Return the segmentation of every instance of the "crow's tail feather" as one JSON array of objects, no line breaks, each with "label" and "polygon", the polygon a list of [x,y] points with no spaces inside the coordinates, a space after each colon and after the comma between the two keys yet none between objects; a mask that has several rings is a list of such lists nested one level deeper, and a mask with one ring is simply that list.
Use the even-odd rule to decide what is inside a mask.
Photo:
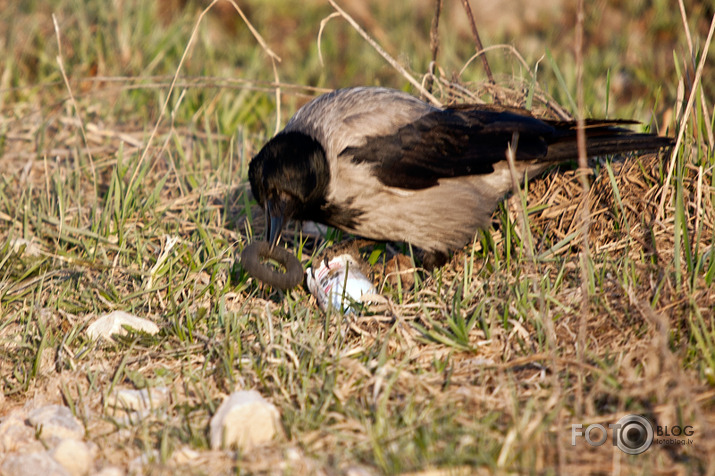
[{"label": "crow's tail feather", "polygon": [[[631,152],[653,152],[664,148],[673,146],[674,142],[672,138],[645,133],[636,133],[628,129],[618,126],[625,124],[633,124],[633,121],[618,120],[614,121],[604,120],[588,120],[585,124],[587,151],[589,157],[605,155],[621,154]],[[577,134],[577,126],[575,122],[561,122],[552,124],[562,133],[554,142],[549,145],[548,154],[543,160],[557,162],[571,159],[578,157]]]}]

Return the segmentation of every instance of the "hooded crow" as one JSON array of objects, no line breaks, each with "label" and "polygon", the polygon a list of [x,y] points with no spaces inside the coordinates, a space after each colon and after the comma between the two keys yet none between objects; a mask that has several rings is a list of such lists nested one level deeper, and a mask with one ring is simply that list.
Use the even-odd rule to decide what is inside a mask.
[{"label": "hooded crow", "polygon": [[[269,245],[273,248],[279,240],[284,223],[289,219],[316,221],[372,240],[406,242],[422,249],[432,264],[444,262],[449,252],[462,247],[472,239],[477,229],[488,227],[494,210],[500,201],[513,187],[506,153],[514,135],[518,134],[515,163],[519,179],[536,176],[550,166],[577,157],[577,122],[540,119],[521,109],[480,105],[462,105],[445,108],[434,107],[406,93],[378,87],[356,87],[334,91],[316,98],[298,110],[285,127],[262,148],[249,164],[249,178],[254,197],[267,213]],[[587,154],[591,156],[637,151],[654,151],[672,144],[672,139],[631,131],[621,126],[634,122],[621,120],[586,120]]]}]

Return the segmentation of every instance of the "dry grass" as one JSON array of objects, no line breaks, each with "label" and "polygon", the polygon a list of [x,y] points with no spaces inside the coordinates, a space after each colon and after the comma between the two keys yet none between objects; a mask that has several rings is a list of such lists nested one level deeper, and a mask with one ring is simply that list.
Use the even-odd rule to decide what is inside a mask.
[{"label": "dry grass", "polygon": [[[656,213],[668,172],[668,156],[625,157],[592,164],[587,295],[582,280],[581,246],[582,188],[575,171],[561,170],[529,183],[526,197],[514,196],[495,214],[495,228],[479,235],[444,268],[432,274],[414,271],[415,286],[408,291],[376,270],[375,280],[388,302],[351,318],[320,312],[304,288],[280,294],[250,280],[235,261],[246,242],[263,232],[263,216],[250,196],[246,180],[247,163],[274,126],[275,84],[257,81],[227,83],[221,76],[238,61],[246,75],[273,79],[271,73],[256,74],[265,63],[258,53],[229,53],[211,49],[214,39],[203,29],[172,94],[166,92],[196,18],[190,11],[165,37],[157,38],[152,13],[139,8],[139,19],[100,9],[93,31],[115,25],[118,48],[143,58],[80,50],[91,28],[78,17],[58,15],[65,43],[62,58],[76,102],[68,101],[67,87],[52,60],[58,49],[32,36],[34,56],[18,40],[0,89],[0,419],[26,405],[61,402],[71,407],[98,448],[95,470],[114,464],[133,474],[225,474],[229,473],[344,474],[356,469],[385,473],[437,474],[438,469],[475,473],[713,474],[715,470],[715,285],[715,160],[703,115],[713,107],[698,96],[674,167],[663,217]],[[272,444],[248,453],[208,450],[207,423],[227,393],[254,387],[280,409],[283,432]],[[693,445],[654,445],[644,455],[626,456],[609,443],[594,449],[581,440],[571,446],[571,424],[612,423],[629,413],[644,414],[659,425],[693,425]],[[538,113],[562,118],[566,112],[528,75],[497,75],[497,85],[438,73],[432,91],[444,102],[482,100],[529,106]],[[92,342],[83,333],[94,317],[119,308],[153,320],[163,329],[158,336],[131,335],[111,344]],[[169,387],[170,402],[144,418],[133,421],[106,403],[114,388]],[[304,71],[288,72],[279,89],[286,111],[292,112],[314,90],[288,86],[290,82],[331,86],[314,80],[312,52]],[[321,240],[305,239],[297,229],[291,244],[303,254],[304,262],[344,240],[334,231]],[[50,6],[16,21],[29,32],[36,19],[45,38],[54,34],[50,23],[37,20]],[[380,264],[393,248],[374,244],[366,253]],[[336,36],[323,37],[324,55],[335,54]],[[171,237],[179,238],[161,266],[155,266]],[[311,42],[325,12],[312,19]],[[140,25],[136,40],[123,22]],[[522,62],[515,60],[501,71],[520,70]],[[529,227],[518,224],[525,203]],[[238,44],[255,44],[236,32]],[[280,20],[298,28],[287,13]],[[101,70],[95,78],[88,69],[93,64]],[[132,71],[130,77],[118,77],[123,68]],[[659,104],[656,116],[671,109]]]}]

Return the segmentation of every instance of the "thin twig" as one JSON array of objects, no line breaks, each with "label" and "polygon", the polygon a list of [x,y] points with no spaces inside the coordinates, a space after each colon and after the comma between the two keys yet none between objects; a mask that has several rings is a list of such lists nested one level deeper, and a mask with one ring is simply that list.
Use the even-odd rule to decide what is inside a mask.
[{"label": "thin twig", "polygon": [[[236,4],[234,0],[228,0],[240,16],[247,27],[264,51],[270,56],[272,60],[279,62],[283,61],[268,45],[267,43],[260,34],[253,26],[244,13],[240,7]],[[199,21],[206,14],[211,7],[218,0],[215,0],[202,13],[199,18]],[[198,21],[197,24],[198,27]]]},{"label": "thin twig", "polygon": [[[281,126],[281,101],[282,95],[280,86],[278,86],[275,91],[276,101],[276,122],[274,135],[279,133]],[[275,58],[271,57],[271,60],[275,83],[280,85],[280,80],[278,72],[277,65]]]},{"label": "thin twig", "polygon": [[64,66],[62,54],[60,31],[57,19],[53,12],[52,18],[56,34],[56,38],[58,50],[58,54],[56,58],[59,67],[72,104],[79,121],[79,125],[84,143],[85,153],[87,154],[93,176],[95,198],[97,197],[98,185],[98,180],[91,151],[89,145],[82,115],[68,79]]},{"label": "thin twig", "polygon": [[328,0],[335,10],[340,13],[361,36],[394,68],[406,79],[426,98],[435,106],[441,107],[442,103],[438,100],[428,91],[400,64],[394,59],[371,38],[350,15],[341,8],[337,4],[334,0]]},{"label": "thin twig", "polygon": [[[699,244],[696,238],[699,234],[699,230],[701,217],[702,193],[703,169],[702,164],[698,168],[698,176],[696,194],[695,223],[693,230],[692,248],[691,252],[693,252],[698,248]],[[682,0],[678,0],[679,8],[689,50],[691,66],[695,69],[696,56],[688,24],[686,11]],[[704,88],[700,88],[700,97],[702,105],[702,111],[704,118],[702,122],[705,127],[710,147],[713,148],[715,140],[713,136],[713,132],[704,92]],[[696,90],[691,90],[690,95],[694,94]]]},{"label": "thin twig", "polygon": [[[471,29],[475,44],[475,48],[477,52],[483,51],[484,49],[478,31],[470,5],[468,0],[462,0],[462,3],[467,15],[470,22]],[[481,56],[483,66],[485,70],[487,76],[490,83],[495,84],[495,81],[487,59],[485,55]]]},{"label": "thin twig", "polygon": [[[583,0],[579,0],[577,13],[575,54],[577,73],[577,140],[579,171],[579,177],[582,189],[582,228],[581,232],[582,238],[581,265],[581,309],[578,334],[578,347],[577,351],[579,359],[583,359],[585,354],[586,338],[586,323],[589,316],[590,289],[589,282],[589,264],[591,259],[589,243],[590,213],[588,173],[587,152],[584,115],[583,70],[583,43],[584,7]],[[577,402],[579,414],[583,411],[583,395],[582,380],[583,376],[579,376],[577,387]]]},{"label": "thin twig", "polygon": [[512,183],[512,190],[513,196],[517,198],[519,203],[519,212],[517,215],[517,219],[519,226],[521,235],[521,239],[526,245],[526,256],[534,263],[534,245],[532,236],[528,224],[528,212],[525,205],[526,201],[525,193],[520,186],[521,177],[516,168],[516,155],[518,146],[519,136],[519,132],[513,132],[511,141],[508,145],[506,156]]},{"label": "thin twig", "polygon": [[702,183],[703,185],[703,166],[699,164],[698,169],[696,193],[695,219],[695,223],[693,229],[693,239],[691,240],[692,246],[691,253],[694,255],[700,244],[696,238],[699,234],[699,230],[701,225],[702,214],[701,212],[703,192]]},{"label": "thin twig", "polygon": [[127,190],[132,190],[135,181],[143,164],[147,157],[151,145],[158,132],[159,127],[165,114],[174,89],[178,80],[180,72],[198,32],[199,25],[204,17],[217,2],[222,0],[213,0],[209,6],[204,9],[199,16],[177,67],[158,117],[146,143],[141,156],[128,185]]},{"label": "thin twig", "polygon": [[333,12],[327,17],[321,20],[317,40],[317,45],[319,60],[322,68],[324,66],[324,62],[322,54],[322,50],[321,46],[322,42],[322,35],[325,27],[328,22],[333,18],[340,16],[340,12]]},{"label": "thin twig", "polygon": [[684,5],[682,0],[678,0],[678,5],[680,10],[681,18],[683,22],[684,32],[685,32],[686,40],[689,50],[692,56],[693,51],[694,51],[692,39],[689,28],[687,22],[687,17]]},{"label": "thin twig", "polygon": [[[197,36],[199,27],[205,16],[213,7],[217,3],[222,0],[213,0],[199,15],[172,79],[166,97],[154,126],[150,134],[141,156],[128,185],[127,190],[131,190],[143,163],[147,158],[150,147],[158,132],[159,127],[166,113],[170,99],[179,79],[179,74],[188,56],[190,50]],[[267,45],[259,33],[255,30],[234,0],[228,0],[234,7],[242,18],[253,35],[272,60],[275,80],[279,85],[276,65],[276,61],[282,61]],[[276,88],[277,114],[277,129],[280,122],[280,88]]]},{"label": "thin twig", "polygon": [[[269,47],[267,43],[260,34],[253,26],[244,13],[242,9],[238,6],[234,0],[228,0],[240,16],[247,27],[259,44],[268,55],[271,61],[275,84],[280,84],[280,82],[277,67],[277,63],[282,61],[280,57]],[[276,99],[276,125],[275,134],[280,130],[281,118],[281,93],[280,86],[277,86],[275,91]],[[214,0],[211,4],[201,15],[199,19],[207,12],[216,1]]]},{"label": "thin twig", "polygon": [[[661,221],[665,215],[665,202],[668,196],[671,181],[679,149],[682,143],[688,119],[693,108],[695,97],[696,95],[691,93],[685,110],[680,122],[678,134],[675,145],[672,150],[670,162],[667,176],[661,192],[661,198],[656,218]],[[702,74],[715,29],[715,14],[711,21],[710,29],[704,46],[700,61],[698,65],[692,85],[691,91],[695,91],[701,81]]]},{"label": "thin twig", "polygon": [[533,80],[533,72],[528,64],[521,54],[512,45],[504,44],[495,45],[479,50],[473,55],[468,59],[459,72],[457,76],[461,76],[472,61],[481,56],[484,56],[486,52],[497,49],[509,49],[512,53],[527,70],[532,78]]},{"label": "thin twig", "polygon": [[[678,0],[678,3],[688,46],[691,62],[691,66],[695,68],[696,57],[690,32],[688,25],[687,16],[683,2],[683,0]],[[703,105],[702,110],[704,117],[703,123],[707,132],[709,144],[711,148],[715,147],[715,139],[707,106],[704,89],[700,87],[700,97]],[[695,92],[692,90],[691,94]]]},{"label": "thin twig", "polygon": [[[277,82],[273,80],[262,80],[239,78],[208,76],[180,76],[174,87],[195,88],[208,88],[252,90],[264,92],[273,91],[277,88],[286,89],[297,92],[292,94],[303,94],[307,97],[322,93],[330,92],[332,89],[306,85],[281,82]],[[82,82],[105,83],[129,83],[121,86],[122,90],[166,88],[173,76],[169,75],[158,75],[154,76],[131,77],[119,76],[102,76],[77,78],[74,83]],[[115,93],[117,89],[106,87],[100,91],[90,93],[95,97],[99,95]],[[74,97],[81,98],[83,94],[78,94]]]},{"label": "thin twig", "polygon": [[434,70],[436,66],[439,49],[439,23],[442,5],[442,0],[435,0],[435,8],[432,20],[430,32],[430,45],[432,56],[429,73],[426,80],[425,88],[432,93]]}]

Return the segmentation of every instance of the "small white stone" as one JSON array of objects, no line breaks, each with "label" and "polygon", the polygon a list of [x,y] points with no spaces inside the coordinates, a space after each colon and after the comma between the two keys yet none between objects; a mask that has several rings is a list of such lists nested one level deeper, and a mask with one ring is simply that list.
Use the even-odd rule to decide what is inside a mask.
[{"label": "small white stone", "polygon": [[6,457],[0,469],[0,473],[4,476],[28,476],[32,475],[51,476],[70,476],[68,472],[46,452],[38,452],[34,453],[13,453]]},{"label": "small white stone", "polygon": [[31,241],[21,238],[18,238],[11,240],[10,245],[14,252],[19,252],[24,246],[23,255],[29,257],[36,257],[41,255],[42,251],[40,247]]},{"label": "small white stone", "polygon": [[93,323],[89,325],[86,331],[88,336],[93,339],[104,338],[108,340],[112,340],[112,334],[124,335],[128,332],[122,326],[127,326],[133,329],[145,332],[149,334],[153,335],[159,332],[158,326],[153,322],[147,319],[136,316],[123,311],[114,311],[98,318]]},{"label": "small white stone", "polygon": [[195,460],[200,456],[199,452],[190,448],[190,447],[185,446],[178,449],[174,452],[172,456],[173,462],[177,465],[182,466],[190,463]]},{"label": "small white stone", "polygon": [[60,405],[48,405],[33,410],[28,416],[28,420],[33,427],[40,432],[40,438],[45,441],[53,439],[70,439],[81,440],[85,432],[83,425],[72,415],[70,408]]},{"label": "small white stone", "polygon": [[113,408],[138,412],[143,414],[153,409],[160,407],[168,402],[170,393],[168,387],[157,387],[153,388],[137,390],[131,389],[116,389],[108,399],[108,405]]},{"label": "small white stone", "polygon": [[[376,473],[368,468],[363,466],[359,466],[355,465],[356,466],[351,466],[345,469],[343,474],[346,476],[374,476]],[[451,474],[447,472],[446,474]]]},{"label": "small white stone", "polygon": [[303,453],[298,449],[294,447],[291,447],[287,448],[284,454],[286,459],[289,461],[300,461],[305,458],[304,457]]},{"label": "small white stone", "polygon": [[16,411],[4,418],[0,426],[0,453],[9,453],[35,442],[35,430],[31,427],[25,424],[26,417],[22,411]]},{"label": "small white stone", "polygon": [[51,455],[71,476],[83,476],[89,473],[92,463],[93,458],[90,449],[84,442],[71,439],[64,439],[52,450]]},{"label": "small white stone", "polygon": [[210,440],[212,449],[227,448],[235,446],[242,450],[246,450],[265,443],[271,440],[279,428],[279,413],[276,407],[267,401],[255,390],[234,392],[220,406],[210,422]]},{"label": "small white stone", "polygon": [[113,466],[103,468],[100,472],[95,473],[95,476],[124,476],[124,471],[121,469],[117,467]]},{"label": "small white stone", "polygon": [[127,462],[127,472],[130,474],[136,474],[141,475],[146,472],[146,466],[154,462],[160,461],[160,454],[158,450],[154,449],[149,449],[138,456]]}]

